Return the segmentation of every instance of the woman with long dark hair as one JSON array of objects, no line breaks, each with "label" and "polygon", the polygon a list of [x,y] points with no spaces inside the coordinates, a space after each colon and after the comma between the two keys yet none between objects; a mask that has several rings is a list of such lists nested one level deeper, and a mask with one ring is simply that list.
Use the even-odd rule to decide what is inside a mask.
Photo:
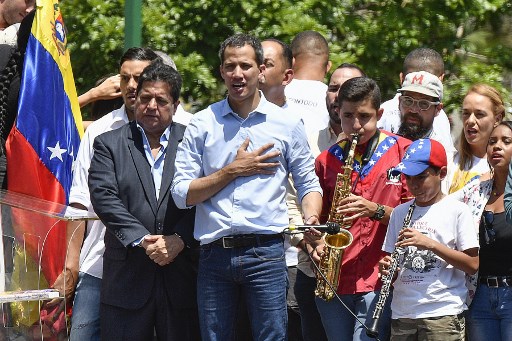
[{"label": "woman with long dark hair", "polygon": [[[512,225],[506,222],[505,213],[504,193],[512,154],[512,121],[503,121],[494,128],[489,137],[486,154],[491,168],[490,172],[480,177],[478,187],[480,195],[472,195],[474,203],[469,205],[481,211],[479,222],[480,264],[476,291],[467,315],[467,327],[469,340],[512,340],[512,254],[509,249],[512,244]],[[478,202],[477,197],[482,205],[474,204]]]}]

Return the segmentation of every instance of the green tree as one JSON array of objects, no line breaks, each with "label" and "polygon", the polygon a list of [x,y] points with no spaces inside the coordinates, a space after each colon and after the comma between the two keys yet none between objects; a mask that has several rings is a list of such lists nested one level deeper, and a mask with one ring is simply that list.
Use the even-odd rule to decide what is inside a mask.
[{"label": "green tree", "polygon": [[[193,112],[204,107],[209,103],[218,100],[225,94],[218,72],[219,62],[217,54],[221,41],[236,32],[249,32],[261,38],[274,37],[289,43],[298,32],[311,29],[322,33],[329,41],[333,65],[350,61],[361,66],[381,87],[385,98],[391,97],[399,85],[398,77],[405,55],[416,47],[427,46],[441,52],[446,62],[446,104],[448,112],[460,106],[463,93],[470,83],[483,80],[507,93],[509,86],[503,82],[512,67],[512,45],[509,34],[512,6],[508,0],[401,0],[346,0],[342,1],[308,0],[253,0],[249,1],[231,0],[185,0],[180,2],[168,0],[145,0],[143,4],[143,45],[164,51],[172,56],[184,78],[183,98]],[[124,1],[94,0],[64,0],[62,10],[67,24],[74,71],[79,94],[90,87],[99,76],[118,70],[117,62],[123,51]]]}]

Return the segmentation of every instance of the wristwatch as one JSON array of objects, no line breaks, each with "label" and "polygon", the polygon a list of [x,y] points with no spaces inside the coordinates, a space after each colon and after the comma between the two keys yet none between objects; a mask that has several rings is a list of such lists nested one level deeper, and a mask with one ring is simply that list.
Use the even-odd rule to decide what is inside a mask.
[{"label": "wristwatch", "polygon": [[375,213],[371,219],[375,221],[379,221],[384,217],[385,213],[385,209],[383,205],[379,204],[377,204],[377,209]]}]

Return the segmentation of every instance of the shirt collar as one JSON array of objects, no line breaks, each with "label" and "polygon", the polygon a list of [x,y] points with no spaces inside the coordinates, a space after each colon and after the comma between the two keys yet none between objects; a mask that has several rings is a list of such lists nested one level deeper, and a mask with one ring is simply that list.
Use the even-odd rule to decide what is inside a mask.
[{"label": "shirt collar", "polygon": [[[160,138],[160,141],[159,141],[162,147],[166,148],[169,139],[171,126],[172,124],[166,128]],[[144,129],[140,126],[138,122],[136,122],[137,127],[147,141],[147,136],[144,131]]]},{"label": "shirt collar", "polygon": [[119,109],[115,110],[112,112],[113,116],[113,120],[114,122],[119,121],[123,121],[126,123],[130,122],[129,121],[125,105],[123,104]]},{"label": "shirt collar", "polygon": [[[260,95],[260,100],[257,107],[250,113],[255,112],[262,114],[266,114],[268,112],[267,107],[272,104],[267,100],[266,99],[261,90],[258,90]],[[229,104],[228,98],[227,96],[222,107],[221,113],[222,117],[232,113],[236,115],[236,114]]]}]

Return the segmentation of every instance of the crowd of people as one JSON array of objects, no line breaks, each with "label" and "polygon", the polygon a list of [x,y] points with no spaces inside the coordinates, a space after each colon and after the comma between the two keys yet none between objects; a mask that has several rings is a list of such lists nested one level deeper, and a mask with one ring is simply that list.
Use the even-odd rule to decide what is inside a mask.
[{"label": "crowd of people", "polygon": [[[512,123],[505,120],[504,100],[492,85],[475,84],[468,90],[461,105],[462,130],[455,145],[448,117],[443,110],[444,61],[439,53],[427,47],[412,50],[404,60],[396,96],[383,104],[378,83],[356,64],[340,64],[323,83],[331,69],[328,41],[316,31],[303,31],[288,44],[270,37],[262,40],[247,34],[236,34],[225,39],[219,49],[220,73],[228,94],[225,98],[192,115],[186,112],[180,102],[182,78],[170,57],[143,46],[130,48],[120,58],[118,74],[108,75],[78,99],[82,107],[93,102],[98,116],[88,124],[77,153],[69,202],[74,207],[96,213],[99,219],[86,225],[68,222],[69,248],[64,271],[53,284],[73,306],[70,340],[183,340],[368,340],[376,336],[381,340],[511,340],[512,254],[507,252],[512,216],[512,177],[509,169],[512,156]],[[333,248],[317,226],[331,221],[335,214],[352,237],[338,263],[329,264],[339,275],[333,300],[318,295],[319,264]],[[0,132],[3,140],[14,120],[12,102],[18,98],[13,84],[21,72],[22,38],[18,37],[18,47],[8,49],[0,79]],[[304,226],[303,231],[291,232],[290,225]],[[25,0],[27,12],[34,6]]]}]

